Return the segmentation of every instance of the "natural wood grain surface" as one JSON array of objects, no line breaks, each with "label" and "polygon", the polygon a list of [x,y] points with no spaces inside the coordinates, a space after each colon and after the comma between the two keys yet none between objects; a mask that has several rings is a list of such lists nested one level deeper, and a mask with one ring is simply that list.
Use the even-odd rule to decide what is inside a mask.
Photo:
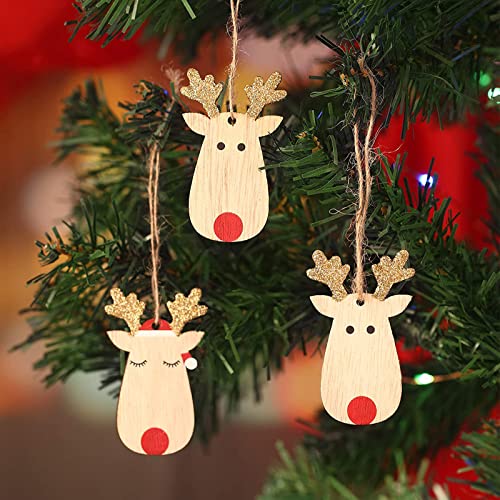
[{"label": "natural wood grain surface", "polygon": [[109,331],[108,335],[113,343],[119,348],[129,352],[119,398],[117,414],[117,425],[119,436],[125,446],[138,453],[147,454],[172,454],[185,447],[191,438],[194,428],[194,411],[189,380],[181,355],[194,348],[202,338],[203,332],[186,332],[179,336],[170,331],[142,330],[134,337],[123,331]]},{"label": "natural wood grain surface", "polygon": [[411,299],[409,295],[394,295],[381,302],[369,294],[364,294],[364,304],[360,306],[356,303],[357,295],[351,294],[339,302],[334,301],[331,296],[324,295],[311,297],[312,303],[321,314],[334,318],[327,345],[323,364],[321,382],[321,396],[326,410],[335,419],[348,424],[374,424],[387,419],[395,412],[400,403],[402,386],[401,381],[401,371],[390,324],[388,318],[404,311]]},{"label": "natural wood grain surface", "polygon": [[[265,225],[268,216],[269,202],[268,187],[265,171],[261,169],[264,163],[259,137],[272,133],[280,124],[282,117],[276,116],[265,116],[255,120],[244,114],[234,112],[235,124],[229,123],[230,113],[222,113],[210,119],[205,115],[197,113],[185,113],[183,117],[188,125],[194,132],[205,136],[194,174],[189,199],[189,212],[191,221],[196,231],[204,237],[218,241],[244,241],[258,234]],[[226,216],[219,217],[223,214],[235,214],[237,218]]]}]

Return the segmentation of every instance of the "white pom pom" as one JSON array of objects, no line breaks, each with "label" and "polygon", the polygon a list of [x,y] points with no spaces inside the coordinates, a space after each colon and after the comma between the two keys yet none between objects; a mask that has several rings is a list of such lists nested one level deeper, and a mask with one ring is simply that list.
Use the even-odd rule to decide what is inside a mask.
[{"label": "white pom pom", "polygon": [[185,360],[185,365],[187,369],[192,370],[196,369],[198,365],[198,364],[197,360],[193,357],[189,357],[189,358]]}]

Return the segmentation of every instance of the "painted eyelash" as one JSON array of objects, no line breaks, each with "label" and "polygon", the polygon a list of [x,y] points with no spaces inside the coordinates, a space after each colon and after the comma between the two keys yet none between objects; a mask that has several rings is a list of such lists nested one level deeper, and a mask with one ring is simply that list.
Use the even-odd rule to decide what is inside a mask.
[{"label": "painted eyelash", "polygon": [[145,360],[141,362],[137,363],[131,360],[130,359],[130,364],[136,367],[142,367],[146,364],[147,360]]},{"label": "painted eyelash", "polygon": [[180,364],[180,360],[177,360],[177,361],[173,363],[169,363],[165,361],[163,361],[163,365],[170,367],[175,367],[179,365]]}]

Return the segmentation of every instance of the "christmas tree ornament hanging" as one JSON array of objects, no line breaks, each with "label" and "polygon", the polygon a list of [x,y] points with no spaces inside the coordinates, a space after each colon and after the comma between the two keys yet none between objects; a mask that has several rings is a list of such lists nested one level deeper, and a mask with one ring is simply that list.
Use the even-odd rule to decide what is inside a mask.
[{"label": "christmas tree ornament hanging", "polygon": [[196,69],[189,69],[187,75],[190,84],[179,90],[183,95],[202,104],[207,116],[201,113],[184,113],[183,118],[192,131],[204,137],[193,177],[189,199],[189,217],[194,228],[200,235],[212,240],[226,242],[238,242],[247,240],[257,235],[263,228],[268,218],[269,206],[269,196],[263,156],[259,138],[270,134],[275,131],[282,121],[282,117],[273,115],[259,116],[266,105],[284,99],[287,91],[277,89],[282,77],[278,72],[273,72],[265,82],[261,77],[256,77],[253,83],[244,88],[250,104],[246,113],[236,113],[233,104],[233,82],[236,71],[238,3],[231,1],[233,32],[233,59],[229,69],[228,82],[229,112],[220,112],[217,102],[223,89],[223,83],[215,83],[213,75],[207,75],[203,80]]},{"label": "christmas tree ornament hanging", "polygon": [[402,386],[401,372],[389,318],[404,312],[411,299],[411,295],[396,295],[386,298],[391,286],[414,275],[414,269],[404,267],[409,255],[404,249],[392,259],[386,255],[372,267],[378,286],[374,294],[364,293],[361,302],[357,293],[348,294],[343,283],[350,269],[349,265],[342,265],[339,257],[335,256],[328,260],[322,251],[316,250],[313,254],[315,268],[307,270],[307,277],[325,284],[331,289],[331,295],[318,295],[309,297],[317,311],[333,320],[324,357],[321,378],[321,396],[325,409],[336,420],[349,424],[364,425],[377,423],[387,419],[395,412],[400,403]]},{"label": "christmas tree ornament hanging", "polygon": [[371,294],[365,292],[365,278],[363,269],[365,232],[372,180],[370,168],[370,146],[376,115],[376,103],[377,99],[375,79],[361,57],[358,62],[363,75],[369,79],[371,90],[371,113],[365,136],[363,152],[360,147],[358,121],[353,126],[355,154],[358,179],[358,205],[355,218],[355,276],[353,282],[353,293],[348,294],[343,284],[350,270],[350,265],[342,265],[340,257],[335,256],[328,260],[320,249],[313,253],[314,268],[307,271],[307,277],[325,284],[331,289],[331,296],[321,295],[309,297],[315,308],[322,314],[333,319],[322,368],[321,381],[321,396],[325,409],[334,419],[348,424],[361,425],[373,424],[386,420],[396,411],[400,403],[402,388],[402,376],[389,318],[402,313],[408,305],[412,297],[408,295],[396,295],[386,298],[393,284],[411,278],[415,273],[413,268],[404,268],[410,254],[405,250],[400,250],[392,260],[389,256],[383,256],[378,264],[371,266],[378,285],[375,293]]},{"label": "christmas tree ornament hanging", "polygon": [[152,455],[165,455],[174,453],[185,447],[193,435],[195,422],[193,401],[187,371],[197,368],[197,360],[188,352],[197,346],[205,333],[201,331],[183,331],[184,326],[190,321],[206,314],[207,307],[199,304],[202,293],[199,288],[192,289],[187,298],[181,293],[176,294],[173,302],[166,302],[172,318],[170,323],[161,319],[158,280],[159,259],[158,200],[159,164],[159,148],[155,145],[150,153],[148,193],[150,211],[152,270],[151,282],[154,305],[154,317],[141,324],[141,317],[147,304],[137,299],[135,292],[125,296],[118,287],[111,290],[112,303],[105,306],[106,314],[125,320],[129,328],[129,332],[118,330],[107,331],[108,336],[114,345],[128,354],[119,397],[117,412],[117,428],[119,436],[125,446],[136,453]]},{"label": "christmas tree ornament hanging", "polygon": [[202,290],[194,288],[187,297],[180,293],[175,296],[175,301],[166,303],[173,318],[170,323],[161,319],[156,326],[152,319],[145,322],[139,327],[141,314],[145,306],[132,292],[125,298],[119,289],[112,289],[114,304],[105,306],[106,313],[127,321],[130,332],[115,330],[106,332],[115,346],[129,354],[122,381],[117,412],[117,427],[120,438],[125,446],[134,452],[151,455],[165,455],[174,453],[185,447],[191,439],[194,429],[194,410],[190,385],[186,369],[195,369],[198,363],[189,353],[202,339],[204,331],[190,331],[182,332],[182,328],[189,321],[207,313],[207,307],[198,305]]}]

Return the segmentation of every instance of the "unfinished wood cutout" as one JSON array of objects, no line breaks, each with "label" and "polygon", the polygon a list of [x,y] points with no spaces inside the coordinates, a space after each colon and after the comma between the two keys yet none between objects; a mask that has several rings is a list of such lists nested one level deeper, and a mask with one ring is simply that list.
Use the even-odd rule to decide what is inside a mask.
[{"label": "unfinished wood cutout", "polygon": [[338,256],[328,260],[322,252],[318,250],[312,254],[316,267],[307,271],[307,277],[330,286],[333,295],[319,295],[310,297],[315,308],[322,314],[333,319],[322,368],[321,383],[321,396],[325,409],[334,419],[348,424],[361,425],[373,424],[386,420],[396,411],[400,403],[402,387],[401,372],[389,318],[402,313],[408,305],[412,297],[408,295],[397,295],[386,298],[391,286],[414,275],[414,269],[404,267],[409,255],[405,250],[400,251],[393,260],[386,256],[372,267],[379,286],[374,294],[364,294],[364,301],[360,304],[357,294],[348,294],[342,284],[349,270],[349,265],[342,266]]},{"label": "unfinished wood cutout", "polygon": [[247,113],[220,113],[216,102],[223,87],[221,83],[215,85],[213,76],[208,74],[203,81],[196,69],[189,69],[187,73],[191,85],[181,88],[182,95],[201,102],[208,115],[197,113],[184,113],[183,118],[192,131],[205,137],[200,152],[193,178],[189,200],[189,215],[194,228],[201,235],[209,239],[226,242],[239,242],[252,238],[261,231],[267,220],[269,208],[268,188],[262,151],[258,138],[273,133],[282,121],[282,117],[269,115],[258,118],[265,105],[282,99],[287,95],[285,90],[275,90],[281,80],[281,74],[274,72],[265,83],[262,78],[256,77],[253,84],[244,87],[250,103]]},{"label": "unfinished wood cutout", "polygon": [[204,332],[198,331],[181,332],[185,323],[206,313],[207,307],[198,305],[201,295],[201,290],[193,289],[188,297],[181,294],[176,295],[175,301],[167,304],[173,319],[171,323],[161,320],[156,330],[152,320],[146,321],[137,331],[137,326],[144,307],[143,303],[137,300],[135,294],[131,294],[125,298],[118,289],[112,289],[114,304],[106,306],[106,313],[126,320],[131,331],[107,331],[108,336],[116,347],[129,353],[120,391],[117,413],[117,429],[121,440],[126,447],[137,453],[151,455],[166,455],[174,453],[184,448],[191,439],[194,429],[194,410],[190,385],[186,369],[194,369],[197,365],[196,361],[189,353],[202,339]]}]

